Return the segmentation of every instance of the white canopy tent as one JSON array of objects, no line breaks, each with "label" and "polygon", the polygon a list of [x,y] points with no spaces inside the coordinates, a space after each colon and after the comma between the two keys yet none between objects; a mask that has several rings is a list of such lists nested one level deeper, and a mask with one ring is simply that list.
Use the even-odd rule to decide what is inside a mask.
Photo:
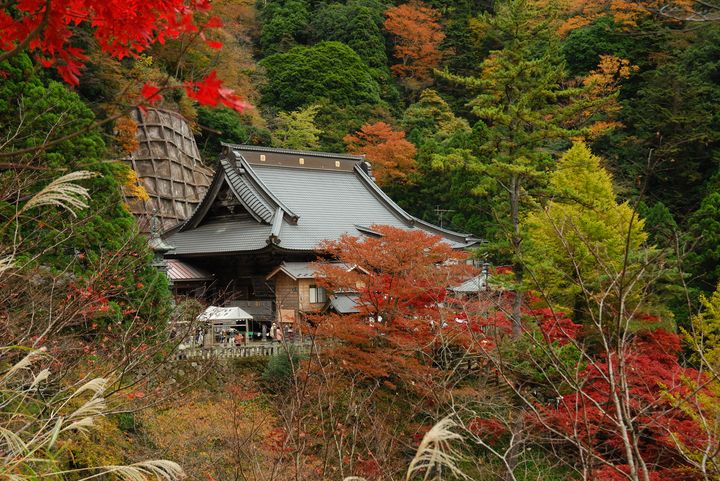
[{"label": "white canopy tent", "polygon": [[244,338],[246,343],[249,323],[254,317],[239,307],[229,307],[209,306],[203,313],[198,316],[198,320],[207,323],[212,331],[213,336],[209,336],[212,343],[221,343],[228,339],[232,339],[232,331],[240,332],[239,328],[244,328]]}]

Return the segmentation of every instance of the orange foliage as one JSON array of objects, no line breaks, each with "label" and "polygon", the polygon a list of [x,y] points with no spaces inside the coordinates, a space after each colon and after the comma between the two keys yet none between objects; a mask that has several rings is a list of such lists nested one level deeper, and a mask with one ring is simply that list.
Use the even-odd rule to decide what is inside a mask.
[{"label": "orange foliage", "polygon": [[444,34],[439,23],[440,13],[436,10],[418,1],[412,2],[389,8],[385,13],[387,18],[384,24],[386,30],[395,37],[394,55],[401,63],[392,66],[391,70],[399,76],[413,81],[419,87],[429,84],[432,80],[432,72],[439,64],[442,56],[439,46],[444,38]]},{"label": "orange foliage", "polygon": [[607,99],[603,104],[602,111],[607,118],[593,121],[592,117],[596,112],[591,109],[583,111],[582,115],[591,120],[587,130],[589,139],[595,138],[608,131],[623,126],[620,122],[612,120],[613,115],[620,111],[621,107],[616,97],[621,82],[626,79],[634,72],[638,71],[639,67],[631,64],[628,60],[610,55],[602,55],[598,67],[583,79],[583,85],[585,89],[585,96],[589,99]]},{"label": "orange foliage", "polygon": [[210,397],[201,391],[186,393],[182,402],[162,409],[146,411],[141,418],[144,433],[152,445],[163,455],[180,463],[191,480],[236,479],[239,465],[243,467],[243,480],[260,481],[275,466],[282,468],[287,474],[276,479],[284,481],[292,478],[292,465],[285,465],[282,453],[278,452],[277,437],[283,437],[282,430],[277,427],[278,421],[254,391],[238,386],[229,385],[226,392]]},{"label": "orange foliage", "polygon": [[599,17],[608,16],[612,17],[615,22],[626,27],[635,27],[640,20],[644,17],[655,15],[659,15],[672,20],[684,20],[698,15],[694,10],[695,2],[691,0],[640,0],[636,1],[630,0],[568,0],[564,6],[568,17],[559,30],[559,34],[565,34],[573,30],[589,24]]},{"label": "orange foliage", "polygon": [[619,81],[626,79],[634,72],[638,71],[639,67],[635,65],[631,65],[629,61],[612,55],[601,55],[598,67],[585,78],[583,82],[585,86],[589,87],[591,92],[595,94],[600,94],[605,93],[609,90],[615,89]]},{"label": "orange foliage", "polygon": [[366,124],[358,131],[353,134],[348,134],[343,139],[349,152],[365,155],[372,164],[377,181],[381,185],[396,181],[405,179],[408,173],[414,169],[415,163],[416,147],[405,139],[404,131],[395,131],[387,124],[383,122],[377,122],[373,124]]},{"label": "orange foliage", "polygon": [[138,149],[139,143],[136,136],[138,125],[133,119],[127,116],[122,116],[115,121],[115,138],[124,153],[131,153]]},{"label": "orange foliage", "polygon": [[340,263],[324,261],[316,266],[322,276],[319,282],[331,292],[354,292],[357,296],[357,313],[341,315],[333,314],[319,316],[313,320],[319,324],[319,331],[334,341],[325,351],[340,368],[363,379],[383,381],[386,387],[425,392],[432,390],[434,368],[431,361],[433,348],[438,346],[442,335],[453,328],[457,314],[446,301],[447,287],[457,285],[468,276],[470,267],[462,262],[466,254],[452,249],[450,245],[421,230],[405,230],[388,226],[371,226],[381,237],[361,237],[343,236],[340,240],[324,243],[323,250]]}]

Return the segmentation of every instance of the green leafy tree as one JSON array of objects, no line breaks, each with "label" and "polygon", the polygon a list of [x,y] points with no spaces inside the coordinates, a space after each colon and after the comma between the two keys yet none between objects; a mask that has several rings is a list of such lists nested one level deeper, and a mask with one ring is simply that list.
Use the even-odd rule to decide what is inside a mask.
[{"label": "green leafy tree", "polygon": [[678,232],[678,226],[670,210],[661,202],[656,202],[650,205],[642,202],[638,206],[638,212],[645,221],[646,230],[650,241],[656,244],[664,246],[672,245],[673,240]]},{"label": "green leafy tree", "polygon": [[319,134],[322,132],[315,126],[315,118],[320,107],[318,105],[314,105],[291,112],[281,112],[276,119],[276,128],[273,134],[273,145],[277,147],[292,149],[298,149],[315,150],[319,148]]},{"label": "green leafy tree", "polygon": [[409,106],[402,117],[401,125],[408,133],[408,139],[418,146],[417,171],[410,175],[408,184],[384,187],[397,202],[414,215],[434,223],[463,231],[487,235],[488,226],[494,223],[488,205],[480,202],[475,192],[477,186],[483,183],[483,175],[476,167],[479,162],[473,152],[474,141],[481,135],[473,131],[466,120],[455,115],[446,101],[434,90],[426,89],[421,94],[417,102]]},{"label": "green leafy tree", "polygon": [[[624,31],[622,27],[615,24],[612,18],[603,17],[589,25],[572,31],[563,40],[561,46],[562,53],[567,63],[569,73],[573,75],[585,75],[596,67],[602,55],[612,55],[631,59],[635,62],[635,51],[639,42]],[[638,56],[643,55],[639,51]]]},{"label": "green leafy tree", "polygon": [[446,24],[444,31],[446,37],[440,48],[451,53],[445,57],[445,64],[454,72],[464,75],[472,75],[477,67],[482,61],[482,50],[475,45],[478,39],[472,28],[473,19],[481,13],[488,10],[487,5],[468,0],[454,1],[441,0],[427,2],[435,8],[443,12]]},{"label": "green leafy tree", "polygon": [[227,108],[211,108],[201,107],[198,111],[197,123],[201,126],[201,133],[196,138],[204,161],[212,166],[216,163],[221,151],[221,142],[267,146],[271,144],[270,132],[266,129],[251,125],[250,120],[245,116]]},{"label": "green leafy tree", "polygon": [[[479,21],[488,36],[501,47],[491,52],[481,65],[479,77],[457,77],[446,73],[445,77],[481,91],[469,104],[473,114],[488,125],[486,136],[478,147],[481,169],[497,183],[491,194],[495,195],[498,219],[502,220],[506,237],[502,241],[508,245],[517,287],[513,309],[514,333],[519,336],[524,275],[521,261],[522,249],[522,217],[527,209],[536,206],[536,193],[547,182],[547,173],[553,166],[553,152],[566,147],[570,138],[580,135],[596,119],[589,113],[599,111],[615,98],[592,81],[574,87],[570,86],[556,33],[557,17],[555,12],[531,0],[508,0],[496,5],[495,15],[482,15]],[[498,202],[501,195],[505,202]]]},{"label": "green leafy tree", "polygon": [[[551,199],[541,211],[529,213],[524,224],[526,234],[523,261],[532,276],[528,283],[534,288],[540,288],[550,299],[563,307],[573,309],[577,304],[576,296],[581,293],[580,281],[589,292],[597,292],[604,279],[614,279],[626,266],[626,251],[631,261],[639,259],[647,237],[643,229],[644,223],[627,203],[618,203],[610,174],[602,167],[600,158],[593,155],[584,143],[576,143],[557,162],[556,170],[550,174],[548,192]],[[630,272],[639,266],[629,266]]]},{"label": "green leafy tree", "polygon": [[287,51],[296,45],[303,39],[310,20],[309,4],[303,0],[279,0],[265,3],[261,11],[262,28],[259,41],[260,46],[266,55]]},{"label": "green leafy tree", "polygon": [[348,133],[360,129],[363,124],[381,121],[388,123],[393,123],[393,117],[386,104],[382,103],[365,103],[354,106],[344,106],[336,104],[327,99],[322,99],[317,104],[320,108],[315,119],[315,125],[323,132],[319,135],[321,149],[330,152],[345,152],[345,144],[343,139]]},{"label": "green leafy tree", "polygon": [[288,111],[312,104],[321,99],[326,99],[339,106],[355,106],[365,103],[380,103],[380,88],[366,64],[355,51],[343,43],[337,42],[322,42],[310,47],[297,46],[286,53],[278,53],[265,58],[259,64],[265,68],[268,81],[262,91],[263,95],[262,102],[266,105]]},{"label": "green leafy tree", "polygon": [[658,53],[649,56],[655,61],[651,64],[641,64],[642,70],[633,81],[621,92],[623,109],[618,118],[625,127],[602,140],[593,148],[612,162],[613,170],[629,194],[637,194],[644,188],[644,194],[663,203],[681,223],[693,211],[697,209],[706,193],[707,182],[716,172],[720,163],[720,82],[718,74],[720,67],[720,26],[706,25],[690,33],[673,35],[668,39],[659,38],[649,51]]},{"label": "green leafy tree", "polygon": [[369,67],[369,71],[379,85],[381,98],[394,105],[400,104],[400,93],[388,67],[388,60],[382,27],[384,19],[383,13],[386,7],[383,3],[377,0],[352,0],[345,4],[341,3],[321,4],[313,13],[310,27],[311,39],[316,42],[329,41],[339,41],[351,47]]},{"label": "green leafy tree", "polygon": [[693,271],[699,278],[701,287],[709,291],[720,281],[720,192],[710,192],[703,200],[699,209],[693,213],[689,221],[691,236],[697,240],[689,259]]},{"label": "green leafy tree", "polygon": [[427,89],[420,94],[418,101],[410,106],[405,112],[402,119],[402,126],[419,145],[430,136],[442,142],[456,135],[468,135],[471,129],[467,121],[455,115],[445,100],[435,90]]},{"label": "green leafy tree", "polygon": [[[42,145],[50,133],[57,138],[80,131],[86,131],[44,150],[18,158],[16,168],[0,171],[0,185],[4,186],[0,200],[0,246],[6,255],[8,250],[19,252],[16,264],[31,269],[41,266],[51,272],[71,271],[77,278],[75,287],[84,293],[89,286],[103,299],[104,319],[110,322],[129,320],[138,315],[161,325],[167,312],[169,296],[165,277],[151,266],[152,257],[144,237],[138,235],[134,218],[126,208],[120,188],[131,178],[128,167],[120,163],[105,161],[106,149],[102,134],[94,126],[95,116],[76,94],[60,83],[40,78],[28,56],[22,54],[0,64],[0,69],[7,74],[0,84],[0,136],[6,140],[5,148],[16,150]],[[45,207],[18,215],[18,211],[29,196],[39,191],[62,174],[78,170],[91,171],[99,175],[81,182],[90,192],[89,208],[77,211],[75,217],[57,208]]]},{"label": "green leafy tree", "polygon": [[382,31],[384,5],[376,0],[354,0],[345,4],[341,3],[334,3],[320,6],[313,16],[311,23],[311,30],[313,37],[316,41],[338,41],[344,43],[354,50],[371,68],[386,69],[388,59],[385,49],[385,41]]}]

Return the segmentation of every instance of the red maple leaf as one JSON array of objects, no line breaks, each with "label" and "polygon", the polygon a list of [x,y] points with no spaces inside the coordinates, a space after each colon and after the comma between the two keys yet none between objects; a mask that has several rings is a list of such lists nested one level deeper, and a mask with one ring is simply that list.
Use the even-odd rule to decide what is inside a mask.
[{"label": "red maple leaf", "polygon": [[153,105],[158,102],[162,100],[162,96],[159,92],[162,90],[155,85],[151,83],[145,83],[141,90],[141,95],[146,99],[149,104]]},{"label": "red maple leaf", "polygon": [[233,92],[233,90],[222,87],[222,81],[217,78],[215,71],[212,71],[206,78],[198,82],[186,82],[185,87],[187,95],[202,105],[216,106],[220,103],[239,112],[243,112],[249,105]]}]

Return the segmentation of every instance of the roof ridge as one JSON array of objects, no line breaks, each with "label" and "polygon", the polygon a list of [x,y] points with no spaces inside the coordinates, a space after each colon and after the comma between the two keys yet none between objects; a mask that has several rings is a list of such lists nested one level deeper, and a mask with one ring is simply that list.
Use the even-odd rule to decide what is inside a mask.
[{"label": "roof ridge", "polygon": [[[293,222],[297,222],[300,217],[296,214],[280,200],[260,178],[246,159],[240,154],[236,155],[234,151],[231,151],[235,161],[240,160],[242,167],[252,180],[268,198],[274,202],[276,209],[280,208],[290,217]],[[232,164],[230,167],[233,168]]]},{"label": "roof ridge", "polygon": [[458,232],[440,227],[411,215],[404,210],[387,195],[358,164],[354,169],[370,190],[389,207],[405,218],[410,226],[415,226],[415,224],[420,224],[430,229],[449,235],[455,236],[462,239],[466,243],[472,242],[473,243],[481,241],[471,234]]},{"label": "roof ridge", "polygon": [[469,233],[463,233],[455,231],[441,227],[419,218],[414,216],[412,216],[415,221],[432,229],[444,233],[457,236],[462,237],[467,241],[472,241],[479,242],[483,239],[478,238],[473,235]]},{"label": "roof ridge", "polygon": [[[259,222],[271,223],[275,210],[260,193],[256,191],[255,186],[249,184],[243,177],[243,172],[236,168],[232,163],[225,159],[221,159],[220,164],[222,168],[229,187],[237,199],[250,214]],[[245,198],[249,196],[249,199]]]},{"label": "roof ridge", "polygon": [[343,159],[359,161],[365,161],[365,155],[357,155],[342,153],[335,153],[311,151],[258,146],[242,144],[233,144],[222,142],[221,145],[229,148],[232,150],[244,150],[264,152],[271,152],[285,154],[293,154],[319,157]]},{"label": "roof ridge", "polygon": [[369,189],[371,193],[384,203],[391,208],[393,212],[400,216],[409,226],[412,226],[414,222],[414,218],[393,201],[390,197],[381,190],[368,174],[364,171],[360,165],[355,165],[354,170],[359,176],[364,185]]}]

